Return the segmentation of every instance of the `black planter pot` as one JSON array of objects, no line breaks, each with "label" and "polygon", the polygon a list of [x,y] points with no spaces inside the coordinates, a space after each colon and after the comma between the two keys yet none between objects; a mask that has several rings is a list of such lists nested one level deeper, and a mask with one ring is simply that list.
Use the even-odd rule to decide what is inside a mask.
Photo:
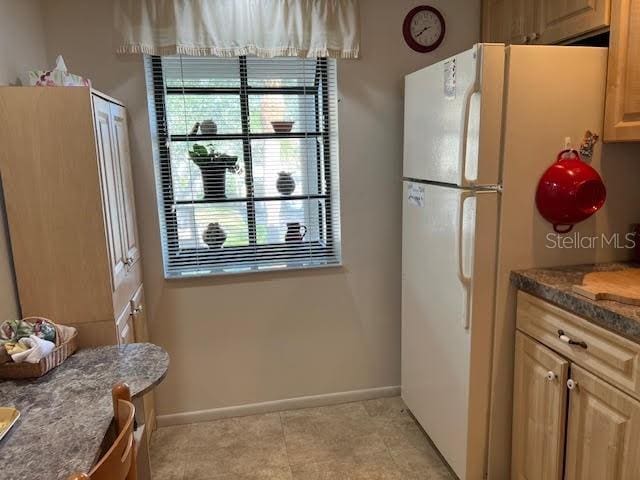
[{"label": "black planter pot", "polygon": [[237,167],[237,157],[229,156],[211,156],[209,157],[192,157],[193,162],[200,168],[203,183],[204,195],[204,200],[226,199],[226,171],[235,171]]}]

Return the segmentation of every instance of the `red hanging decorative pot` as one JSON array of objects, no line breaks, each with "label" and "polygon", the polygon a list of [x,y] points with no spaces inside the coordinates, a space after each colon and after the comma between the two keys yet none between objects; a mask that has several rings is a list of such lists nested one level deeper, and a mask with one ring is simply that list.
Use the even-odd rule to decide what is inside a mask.
[{"label": "red hanging decorative pot", "polygon": [[539,182],[536,195],[536,205],[541,215],[547,220],[552,223],[555,231],[559,233],[565,233],[570,232],[574,225],[590,217],[604,205],[606,198],[606,189],[598,172],[589,165],[582,161],[577,150],[564,150],[559,154],[555,163],[546,170]]}]

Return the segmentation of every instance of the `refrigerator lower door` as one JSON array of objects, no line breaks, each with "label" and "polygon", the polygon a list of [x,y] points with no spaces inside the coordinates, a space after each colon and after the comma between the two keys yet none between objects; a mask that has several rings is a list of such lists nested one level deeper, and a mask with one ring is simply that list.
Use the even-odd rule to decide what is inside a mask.
[{"label": "refrigerator lower door", "polygon": [[499,167],[505,56],[505,45],[492,45],[478,44],[472,49],[406,76],[405,82],[404,141],[404,177],[418,180],[451,184],[463,187],[472,187],[478,185],[495,185],[499,183]]},{"label": "refrigerator lower door", "polygon": [[402,397],[409,408],[461,480],[482,479],[485,468],[487,425],[490,391],[491,348],[496,260],[496,243],[499,193],[495,192],[481,192],[435,185],[404,182],[402,278]]}]

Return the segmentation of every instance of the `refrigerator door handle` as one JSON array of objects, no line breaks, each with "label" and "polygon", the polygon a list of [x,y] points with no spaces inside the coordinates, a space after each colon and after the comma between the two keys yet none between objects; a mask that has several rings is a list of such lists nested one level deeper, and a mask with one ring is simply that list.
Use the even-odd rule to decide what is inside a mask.
[{"label": "refrigerator door handle", "polygon": [[467,191],[469,192],[462,192],[459,202],[458,233],[457,237],[458,269],[458,276],[466,291],[465,314],[464,312],[463,326],[466,331],[470,328],[470,314],[471,292],[471,286],[472,280],[471,276],[466,275],[464,271],[464,251],[463,238],[465,202],[467,199],[475,196],[475,192]]},{"label": "refrigerator door handle", "polygon": [[462,121],[460,131],[460,149],[459,168],[461,180],[460,181],[460,186],[471,186],[473,182],[469,182],[466,177],[467,149],[467,145],[468,135],[471,104],[473,96],[480,91],[479,80],[477,79],[465,92],[463,98],[463,108]]}]

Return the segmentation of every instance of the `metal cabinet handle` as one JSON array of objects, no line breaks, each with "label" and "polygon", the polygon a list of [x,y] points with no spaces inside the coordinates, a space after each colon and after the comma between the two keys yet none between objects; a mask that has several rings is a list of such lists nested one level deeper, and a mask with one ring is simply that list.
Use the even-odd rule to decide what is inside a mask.
[{"label": "metal cabinet handle", "polygon": [[577,382],[572,379],[568,379],[567,382],[567,388],[570,390],[574,390],[578,388],[578,382]]},{"label": "metal cabinet handle", "polygon": [[579,341],[571,339],[563,330],[559,330],[557,331],[558,337],[562,342],[563,342],[573,346],[577,346],[586,349],[588,348],[587,344],[583,341]]},{"label": "metal cabinet handle", "polygon": [[557,376],[553,371],[548,371],[545,376],[546,380],[550,382],[552,382],[556,380]]}]

